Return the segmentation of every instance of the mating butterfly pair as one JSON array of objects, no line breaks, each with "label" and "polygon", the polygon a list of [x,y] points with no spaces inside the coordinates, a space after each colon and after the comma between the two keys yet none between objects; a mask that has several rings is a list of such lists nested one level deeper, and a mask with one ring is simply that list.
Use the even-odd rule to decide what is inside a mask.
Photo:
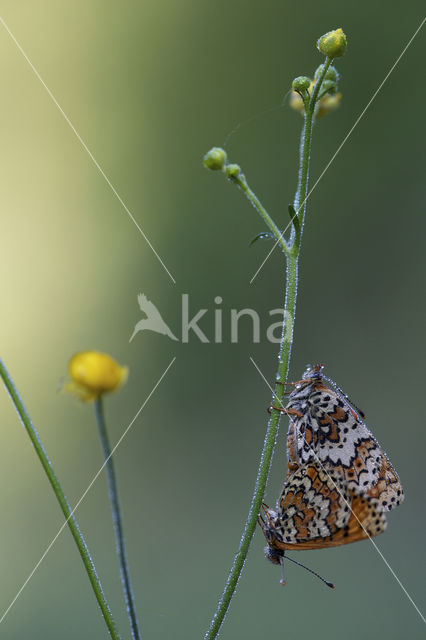
[{"label": "mating butterfly pair", "polygon": [[[361,412],[355,410],[341,390],[322,375],[322,364],[307,369],[289,396],[289,402],[283,411],[291,418],[288,434],[287,447],[289,469],[276,512],[264,505],[264,517],[260,522],[267,541],[266,556],[275,564],[281,564],[285,550],[314,549],[331,547],[353,542],[377,535],[386,529],[385,512],[400,504],[403,499],[403,491],[397,474],[383,450],[361,419]],[[325,379],[333,385],[333,389],[325,384]]]}]

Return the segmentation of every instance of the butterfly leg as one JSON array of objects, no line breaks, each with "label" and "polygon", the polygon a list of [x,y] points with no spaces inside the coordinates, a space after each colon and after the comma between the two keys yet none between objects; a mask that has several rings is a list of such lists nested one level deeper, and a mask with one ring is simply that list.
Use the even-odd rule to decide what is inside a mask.
[{"label": "butterfly leg", "polygon": [[286,410],[282,407],[278,407],[274,406],[273,402],[271,402],[267,409],[268,413],[271,414],[272,410],[276,410],[281,412],[286,413]]},{"label": "butterfly leg", "polygon": [[287,409],[288,408],[274,406],[272,402],[271,403],[269,408],[268,406],[268,411],[270,414],[272,410],[275,410],[285,414],[289,416],[292,416],[303,417],[303,413],[300,412],[293,408]]},{"label": "butterfly leg", "polygon": [[264,502],[262,502],[261,509],[263,510],[265,517],[269,520],[270,518],[269,513],[270,507]]},{"label": "butterfly leg", "polygon": [[282,395],[289,395],[293,390],[284,391],[285,386],[292,386],[294,387],[305,381],[289,382],[283,382],[279,380],[275,380],[274,382],[275,386],[279,385],[283,387]]}]

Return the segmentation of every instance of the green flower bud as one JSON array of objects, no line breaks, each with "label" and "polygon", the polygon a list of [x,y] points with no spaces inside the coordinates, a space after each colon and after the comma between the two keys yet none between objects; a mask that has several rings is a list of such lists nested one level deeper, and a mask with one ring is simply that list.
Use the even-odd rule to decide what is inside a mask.
[{"label": "green flower bud", "polygon": [[299,76],[294,79],[292,83],[292,89],[295,91],[299,92],[303,92],[309,89],[311,82],[310,78],[309,78],[305,76]]},{"label": "green flower bud", "polygon": [[237,178],[241,173],[241,167],[237,164],[230,164],[225,167],[226,176],[230,179]]},{"label": "green flower bud", "polygon": [[317,43],[317,47],[321,53],[330,58],[340,57],[343,56],[346,50],[347,42],[346,36],[341,28],[329,32],[320,37]]},{"label": "green flower bud", "polygon": [[[336,83],[339,81],[340,75],[334,66],[330,65],[325,75],[324,80],[330,80]],[[314,78],[318,81],[322,73],[324,68],[324,64],[321,64],[317,69],[315,72]]]},{"label": "green flower bud", "polygon": [[337,86],[335,82],[331,80],[324,80],[321,87],[321,93],[326,92],[330,94],[335,94],[337,90]]},{"label": "green flower bud", "polygon": [[203,163],[206,168],[212,170],[223,170],[226,165],[227,155],[225,151],[222,148],[214,147],[205,154],[203,159]]}]

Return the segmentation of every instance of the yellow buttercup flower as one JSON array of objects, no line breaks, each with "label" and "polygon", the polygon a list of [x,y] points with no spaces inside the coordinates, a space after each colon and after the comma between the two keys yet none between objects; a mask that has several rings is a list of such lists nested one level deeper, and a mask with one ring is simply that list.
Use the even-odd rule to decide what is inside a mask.
[{"label": "yellow buttercup flower", "polygon": [[[326,94],[317,102],[316,118],[319,118],[332,111],[338,107],[342,98],[342,94],[340,92],[333,95]],[[303,116],[304,110],[303,100],[300,95],[295,91],[291,91],[289,102],[290,106],[295,110],[300,112]],[[309,88],[309,92],[312,96],[312,91],[316,81],[312,80]]]},{"label": "yellow buttercup flower", "polygon": [[68,366],[70,379],[64,386],[64,390],[77,396],[80,400],[88,402],[96,399],[105,393],[116,391],[125,383],[128,373],[128,368],[120,365],[108,354],[92,350],[76,353],[71,359]]}]

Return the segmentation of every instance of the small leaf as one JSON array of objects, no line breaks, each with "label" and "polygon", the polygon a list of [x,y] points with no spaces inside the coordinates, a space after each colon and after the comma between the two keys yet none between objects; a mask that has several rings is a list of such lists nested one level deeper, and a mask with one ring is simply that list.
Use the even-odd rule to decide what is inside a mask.
[{"label": "small leaf", "polygon": [[296,231],[298,231],[300,227],[299,220],[296,212],[293,206],[294,205],[289,204],[288,207],[288,211],[292,222],[294,226]]},{"label": "small leaf", "polygon": [[294,205],[289,204],[288,206],[288,210],[291,220],[297,215],[295,210],[293,206]]},{"label": "small leaf", "polygon": [[269,232],[262,232],[257,235],[251,240],[250,245],[251,247],[257,240],[273,239],[273,234]]}]

